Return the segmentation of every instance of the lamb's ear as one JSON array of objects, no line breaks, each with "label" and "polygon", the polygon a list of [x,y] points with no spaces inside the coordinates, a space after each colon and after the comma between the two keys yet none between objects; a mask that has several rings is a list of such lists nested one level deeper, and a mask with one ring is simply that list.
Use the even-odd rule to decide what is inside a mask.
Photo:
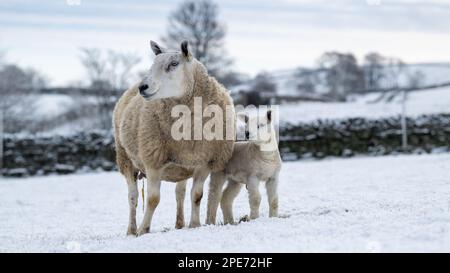
[{"label": "lamb's ear", "polygon": [[163,53],[163,49],[155,42],[154,41],[150,41],[151,48],[155,55],[157,55]]},{"label": "lamb's ear", "polygon": [[267,114],[267,119],[270,123],[272,120],[272,111],[270,110],[268,110],[266,116]]},{"label": "lamb's ear", "polygon": [[184,57],[186,57],[188,59],[192,58],[191,57],[191,53],[189,51],[188,46],[188,42],[189,41],[186,40],[182,41],[181,46],[181,51]]}]

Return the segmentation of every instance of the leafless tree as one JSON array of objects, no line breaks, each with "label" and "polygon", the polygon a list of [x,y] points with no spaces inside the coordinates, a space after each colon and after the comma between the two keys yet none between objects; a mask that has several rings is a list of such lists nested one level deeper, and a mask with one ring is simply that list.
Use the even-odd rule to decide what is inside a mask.
[{"label": "leafless tree", "polygon": [[80,60],[86,71],[86,73],[89,79],[89,85],[96,88],[112,90],[121,90],[127,88],[136,78],[137,72],[134,70],[141,60],[141,58],[135,54],[118,52],[113,50],[107,50],[106,53],[96,48],[81,48]]},{"label": "leafless tree", "polygon": [[3,118],[3,130],[6,132],[13,133],[33,130],[33,126],[37,126],[33,119],[35,112],[35,96],[38,90],[44,87],[47,83],[47,79],[35,70],[31,69],[24,69],[16,65],[2,63],[0,66],[0,114]]},{"label": "leafless tree", "polygon": [[295,72],[294,79],[297,91],[301,94],[310,94],[315,92],[316,91],[316,87],[319,83],[319,70],[312,69],[308,69],[300,68]]},{"label": "leafless tree", "polygon": [[227,56],[224,46],[224,40],[226,33],[225,25],[219,21],[218,14],[218,5],[210,0],[186,0],[173,12],[169,15],[167,33],[163,38],[164,43],[169,47],[174,45],[178,45],[181,40],[186,39],[189,41],[194,56],[207,67],[208,71],[213,75],[219,78],[224,77],[228,73],[227,68],[231,64],[231,60]]},{"label": "leafless tree", "polygon": [[372,52],[365,55],[364,60],[363,68],[365,81],[365,88],[370,90],[382,88],[382,82],[386,77],[386,72],[385,65],[386,67],[387,58],[375,52]]},{"label": "leafless tree", "polygon": [[255,91],[261,93],[275,93],[276,91],[276,85],[272,80],[267,72],[260,72],[260,73],[256,75],[253,81],[253,82],[251,89]]},{"label": "leafless tree", "polygon": [[386,58],[386,63],[384,67],[385,83],[382,89],[391,90],[390,92],[383,91],[378,98],[377,98],[372,102],[378,102],[384,100],[388,102],[393,100],[393,99],[401,94],[401,85],[400,81],[403,76],[405,76],[406,70],[406,65],[401,59],[390,57],[392,58]]},{"label": "leafless tree", "polygon": [[326,79],[326,83],[329,89],[329,95],[335,99],[344,101],[349,92],[360,89],[364,86],[364,79],[362,70],[358,65],[357,61],[353,54],[349,53],[329,52],[325,52],[319,59],[319,67],[327,70]]},{"label": "leafless tree", "polygon": [[266,72],[259,72],[252,81],[250,88],[246,94],[247,96],[247,104],[258,105],[263,105],[270,104],[273,97],[274,97],[277,90],[277,86],[270,76],[270,74]]},{"label": "leafless tree", "polygon": [[98,121],[97,127],[107,130],[111,128],[111,117],[114,104],[117,95],[135,81],[138,73],[135,69],[141,59],[136,55],[132,53],[123,53],[111,50],[104,52],[96,48],[81,48],[80,60],[86,71],[89,81],[89,86],[93,91],[92,100],[83,100],[78,99],[81,113],[90,113],[93,111],[85,111],[90,107],[94,106],[97,110],[96,116]]},{"label": "leafless tree", "polygon": [[401,59],[395,58],[388,58],[386,66],[386,71],[387,81],[388,79],[387,87],[396,88],[400,87],[400,79],[404,72],[405,74],[405,69],[406,65],[405,64]]}]

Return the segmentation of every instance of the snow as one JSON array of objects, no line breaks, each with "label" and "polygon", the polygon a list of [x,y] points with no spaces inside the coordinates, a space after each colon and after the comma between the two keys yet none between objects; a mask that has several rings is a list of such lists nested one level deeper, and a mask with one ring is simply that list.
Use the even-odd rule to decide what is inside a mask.
[{"label": "snow", "polygon": [[[450,252],[450,154],[440,154],[341,159],[330,159],[319,161],[303,161],[284,163],[281,175],[280,194],[280,218],[267,218],[268,211],[264,191],[261,210],[262,218],[234,226],[205,226],[195,229],[174,230],[175,208],[174,183],[163,183],[161,189],[162,198],[154,216],[151,233],[138,238],[125,236],[128,213],[126,186],[123,178],[115,172],[0,180],[0,252],[243,252],[320,252],[324,251],[341,252],[358,251],[390,252],[405,251],[411,252],[436,251]],[[235,203],[235,218],[242,216],[249,212],[245,190],[242,190]],[[201,203],[201,221],[205,219],[206,197]],[[189,198],[186,198],[186,219],[189,219]],[[142,215],[141,201],[138,208],[139,222]]]},{"label": "snow", "polygon": [[[320,119],[342,119],[358,117],[374,119],[379,118],[384,118],[397,116],[401,114],[401,102],[399,97],[390,102],[383,101],[374,103],[368,103],[378,97],[380,94],[371,94],[358,97],[353,101],[340,103],[304,102],[282,105],[279,106],[280,116],[280,122],[287,123],[296,124],[300,122],[308,122]],[[450,87],[440,88],[414,92],[409,93],[406,105],[407,116],[414,117],[425,114],[450,113]]]},{"label": "snow", "polygon": [[55,94],[43,94],[41,95],[35,95],[36,99],[34,101],[34,105],[36,108],[36,117],[42,118],[43,117],[54,117],[58,115],[62,114],[66,111],[71,107],[72,107],[75,102],[73,98],[69,95]]}]

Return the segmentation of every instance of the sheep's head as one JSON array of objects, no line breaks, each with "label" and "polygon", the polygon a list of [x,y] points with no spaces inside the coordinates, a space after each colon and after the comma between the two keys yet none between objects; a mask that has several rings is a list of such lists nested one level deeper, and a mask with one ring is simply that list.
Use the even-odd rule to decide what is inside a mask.
[{"label": "sheep's head", "polygon": [[189,90],[189,83],[193,81],[193,68],[194,70],[193,58],[188,48],[188,42],[184,40],[181,44],[181,52],[167,52],[155,42],[151,41],[150,43],[153,51],[156,56],[150,70],[140,84],[139,89],[140,95],[147,100],[151,100],[176,97],[181,97]]}]

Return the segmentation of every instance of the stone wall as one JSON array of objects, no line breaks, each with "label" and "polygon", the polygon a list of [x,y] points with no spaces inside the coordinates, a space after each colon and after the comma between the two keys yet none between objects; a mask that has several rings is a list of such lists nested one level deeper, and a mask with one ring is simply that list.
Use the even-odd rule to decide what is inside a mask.
[{"label": "stone wall", "polygon": [[336,121],[320,121],[309,124],[304,124],[284,127],[280,132],[280,149],[285,160],[293,160],[303,158],[322,158],[328,156],[342,156],[347,157],[355,155],[383,155],[401,153],[424,153],[449,151],[450,145],[450,114],[422,116],[413,119],[407,119],[408,148],[402,150],[400,117],[376,120],[369,120],[361,118],[354,118]]},{"label": "stone wall", "polygon": [[[446,152],[450,151],[450,114],[424,116],[407,120],[409,147],[404,151],[401,146],[400,118],[373,120],[358,118],[339,120],[318,121],[310,124],[286,125],[280,131],[280,150],[284,160],[296,160],[306,158],[323,158],[329,156],[339,156],[348,157],[356,155],[383,155],[401,153],[417,153]],[[54,173],[59,174],[66,174],[81,171],[103,170],[108,171],[116,169],[115,160],[113,135],[109,132],[92,132],[66,137],[61,136],[45,137],[5,135],[3,144],[4,153],[2,171],[3,176],[17,176],[42,175]]]}]

